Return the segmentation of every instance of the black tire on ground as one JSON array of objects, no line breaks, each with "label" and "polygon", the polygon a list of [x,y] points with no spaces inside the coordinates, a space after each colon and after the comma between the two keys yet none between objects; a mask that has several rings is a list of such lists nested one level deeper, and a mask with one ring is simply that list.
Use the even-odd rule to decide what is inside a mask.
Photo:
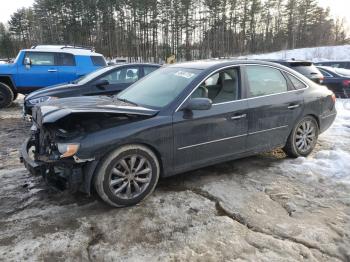
[{"label": "black tire on ground", "polygon": [[307,116],[302,119],[296,124],[288,138],[286,145],[283,149],[288,156],[295,158],[300,156],[305,157],[309,155],[312,152],[316,145],[319,133],[319,129],[318,124],[315,118],[311,116]]},{"label": "black tire on ground", "polygon": [[94,186],[99,196],[107,203],[115,207],[120,207],[134,205],[145,199],[148,196],[154,191],[160,175],[160,167],[158,159],[154,153],[147,147],[140,145],[126,145],[115,150],[106,156],[101,162],[96,171],[96,175],[94,179]]},{"label": "black tire on ground", "polygon": [[14,93],[13,101],[15,101],[18,97],[18,93],[16,93],[18,92]]},{"label": "black tire on ground", "polygon": [[0,82],[0,108],[5,108],[11,105],[11,104],[13,100],[14,94],[13,92],[9,86],[5,84]]}]

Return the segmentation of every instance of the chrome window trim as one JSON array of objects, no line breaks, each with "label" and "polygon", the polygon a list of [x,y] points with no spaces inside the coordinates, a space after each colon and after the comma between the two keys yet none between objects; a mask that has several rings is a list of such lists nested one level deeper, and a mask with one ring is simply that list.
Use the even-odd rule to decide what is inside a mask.
[{"label": "chrome window trim", "polygon": [[254,99],[271,96],[278,95],[286,93],[296,92],[304,90],[309,89],[310,86],[304,81],[297,76],[292,73],[288,72],[287,70],[270,65],[254,64],[235,64],[237,65],[233,65],[222,67],[218,69],[213,72],[207,77],[199,83],[181,103],[176,109],[174,113],[178,112],[181,107],[187,100],[192,94],[201,84],[203,82],[219,71],[229,68],[235,67],[248,66],[261,66],[273,68],[284,72],[291,75],[303,83],[306,87],[301,89],[289,90],[285,92],[277,93],[266,95],[241,99],[218,103],[212,104],[212,106],[214,106],[232,103],[242,101]]},{"label": "chrome window trim", "polygon": [[214,140],[209,141],[196,144],[191,145],[178,148],[177,150],[181,150],[191,148],[208,144],[219,142],[232,139],[241,137],[246,136],[252,135],[264,132],[268,132],[271,131],[288,127],[288,125],[283,125],[285,126],[281,126],[273,128],[262,130],[250,133],[249,132],[245,134],[241,135],[233,136],[220,139]]}]

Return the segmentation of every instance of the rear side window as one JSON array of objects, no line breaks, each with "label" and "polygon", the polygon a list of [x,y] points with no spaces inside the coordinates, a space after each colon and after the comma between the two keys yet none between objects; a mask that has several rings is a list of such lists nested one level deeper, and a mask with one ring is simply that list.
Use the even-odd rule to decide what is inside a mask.
[{"label": "rear side window", "polygon": [[55,55],[54,53],[44,52],[26,52],[25,57],[26,58],[30,58],[31,62],[31,65],[51,66],[55,65]]},{"label": "rear side window", "polygon": [[101,56],[90,56],[91,59],[94,66],[105,66],[107,65],[105,59]]},{"label": "rear side window", "polygon": [[58,65],[61,66],[75,66],[75,60],[74,55],[66,53],[58,53],[57,55]]},{"label": "rear side window", "polygon": [[149,74],[158,69],[157,67],[145,66],[144,69],[144,76],[148,75]]},{"label": "rear side window", "polygon": [[288,76],[292,83],[295,88],[296,89],[298,90],[303,89],[307,87],[305,84],[295,77],[293,75],[289,74],[288,75]]},{"label": "rear side window", "polygon": [[280,93],[288,91],[288,87],[287,82],[285,78],[279,70],[273,68],[261,66],[246,66],[246,69],[249,86],[249,97],[255,97],[267,95]]}]

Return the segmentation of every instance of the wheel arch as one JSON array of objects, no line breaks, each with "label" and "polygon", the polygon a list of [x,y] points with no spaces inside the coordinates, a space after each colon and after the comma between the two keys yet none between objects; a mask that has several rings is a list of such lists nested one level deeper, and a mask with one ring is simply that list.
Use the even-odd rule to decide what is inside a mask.
[{"label": "wheel arch", "polygon": [[142,142],[130,142],[128,143],[124,143],[117,146],[112,149],[109,150],[98,159],[100,160],[96,160],[95,159],[94,164],[88,165],[88,167],[85,171],[85,175],[82,187],[83,189],[82,191],[91,195],[94,191],[93,181],[94,181],[99,166],[102,162],[102,160],[115,150],[121,147],[126,146],[134,145],[138,146],[142,146],[147,148],[153,152],[157,158],[159,165],[160,169],[160,173],[159,176],[162,177],[163,175],[163,164],[160,152],[152,145],[148,143]]},{"label": "wheel arch", "polygon": [[17,91],[11,76],[5,75],[0,75],[0,83],[3,83],[9,86],[11,89],[13,93],[17,93]]},{"label": "wheel arch", "polygon": [[315,119],[317,123],[319,130],[320,128],[320,120],[318,116],[314,114],[309,114],[305,115],[303,118],[302,117],[299,121],[304,118],[307,117],[311,117]]}]

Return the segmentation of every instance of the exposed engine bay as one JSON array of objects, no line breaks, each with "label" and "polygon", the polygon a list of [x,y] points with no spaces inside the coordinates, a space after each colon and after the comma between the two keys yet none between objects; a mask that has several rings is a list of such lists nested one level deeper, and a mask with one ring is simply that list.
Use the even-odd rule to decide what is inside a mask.
[{"label": "exposed engine bay", "polygon": [[33,118],[32,137],[31,141],[32,141],[35,147],[35,160],[50,162],[55,161],[60,159],[60,154],[57,145],[58,142],[62,142],[79,137],[83,137],[85,133],[90,133],[114,127],[146,118],[148,117],[146,116],[122,114],[98,113],[78,113],[69,115],[53,123],[44,124],[40,127],[36,122],[37,120]]}]

